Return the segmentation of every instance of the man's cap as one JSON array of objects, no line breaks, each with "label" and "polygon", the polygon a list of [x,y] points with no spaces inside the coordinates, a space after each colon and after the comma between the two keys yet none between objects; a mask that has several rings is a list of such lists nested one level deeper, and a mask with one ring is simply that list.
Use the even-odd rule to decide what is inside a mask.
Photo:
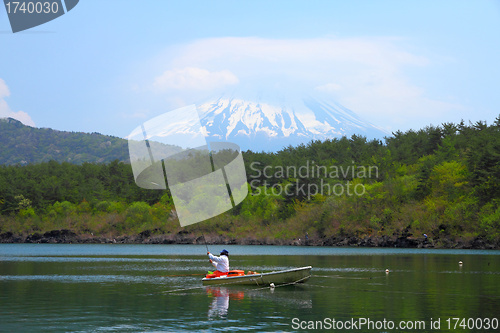
[{"label": "man's cap", "polygon": [[225,249],[224,249],[219,253],[222,255],[228,255],[229,254],[227,250]]}]

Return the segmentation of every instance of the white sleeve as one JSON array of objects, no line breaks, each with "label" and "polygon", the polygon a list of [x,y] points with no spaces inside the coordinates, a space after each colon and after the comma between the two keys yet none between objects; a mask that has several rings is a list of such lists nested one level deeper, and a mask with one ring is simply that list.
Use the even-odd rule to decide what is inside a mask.
[{"label": "white sleeve", "polygon": [[224,260],[220,257],[215,256],[210,253],[209,256],[210,259],[214,261],[220,263],[218,262],[223,262]]}]

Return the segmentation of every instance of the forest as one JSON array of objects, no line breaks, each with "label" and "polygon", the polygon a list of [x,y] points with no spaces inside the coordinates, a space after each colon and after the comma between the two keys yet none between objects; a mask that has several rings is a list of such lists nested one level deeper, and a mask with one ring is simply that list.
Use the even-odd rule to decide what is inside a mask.
[{"label": "forest", "polygon": [[192,235],[196,241],[201,231],[210,240],[254,244],[303,244],[305,238],[310,245],[392,246],[396,239],[410,240],[409,245],[417,246],[414,240],[432,247],[475,247],[478,243],[487,244],[489,248],[500,248],[500,115],[491,125],[481,121],[474,123],[446,123],[421,129],[395,132],[384,140],[369,140],[361,136],[346,137],[287,147],[276,153],[243,151],[250,194],[246,199],[230,211],[195,225],[180,227],[169,190],[143,190],[135,184],[130,164],[116,160],[106,163],[88,163],[76,164],[51,160],[46,162],[0,166],[0,235],[19,235],[22,239],[56,230],[67,230],[84,238],[101,237],[108,239],[136,235],[164,237],[170,235]]}]

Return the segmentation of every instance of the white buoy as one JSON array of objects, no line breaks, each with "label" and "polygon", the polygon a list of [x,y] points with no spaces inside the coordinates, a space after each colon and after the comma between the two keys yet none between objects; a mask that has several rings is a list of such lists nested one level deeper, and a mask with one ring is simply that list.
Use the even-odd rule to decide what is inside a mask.
[{"label": "white buoy", "polygon": [[274,283],[271,283],[270,286],[271,289],[274,289],[275,287]]}]

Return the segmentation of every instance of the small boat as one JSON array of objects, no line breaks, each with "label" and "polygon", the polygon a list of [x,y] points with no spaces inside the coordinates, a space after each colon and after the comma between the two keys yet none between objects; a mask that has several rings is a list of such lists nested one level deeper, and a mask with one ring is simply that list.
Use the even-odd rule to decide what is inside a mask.
[{"label": "small boat", "polygon": [[285,270],[266,273],[262,273],[250,272],[254,274],[245,274],[244,271],[238,270],[229,271],[227,275],[223,275],[218,277],[208,277],[209,275],[202,279],[203,285],[255,285],[259,286],[266,285],[278,285],[298,283],[302,283],[308,280],[311,275],[310,271],[313,266],[308,266],[304,267]]}]

